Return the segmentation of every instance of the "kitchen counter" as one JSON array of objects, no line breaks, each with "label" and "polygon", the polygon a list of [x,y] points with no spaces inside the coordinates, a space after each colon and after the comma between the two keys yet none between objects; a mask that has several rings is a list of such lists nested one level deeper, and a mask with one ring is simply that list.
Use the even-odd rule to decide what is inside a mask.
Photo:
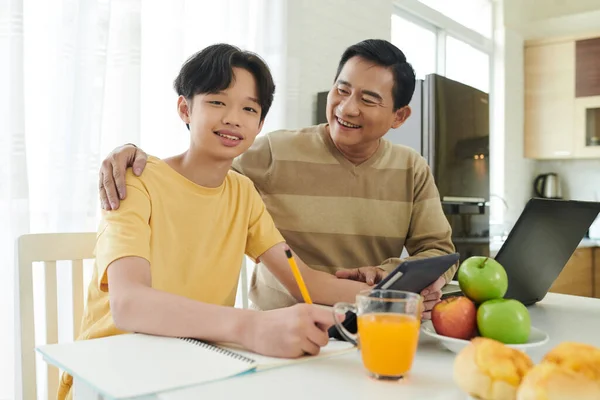
[{"label": "kitchen counter", "polygon": [[584,238],[580,243],[578,247],[580,248],[585,247],[600,247],[600,239],[594,239]]},{"label": "kitchen counter", "polygon": [[[600,239],[596,239],[584,238],[577,247],[579,248],[600,247]],[[503,240],[492,240],[490,243],[490,257],[495,257],[500,249],[504,242]]]},{"label": "kitchen counter", "polygon": [[[419,345],[411,371],[407,378],[399,382],[378,381],[368,377],[364,370],[358,351],[347,354],[298,363],[284,367],[257,372],[250,372],[228,379],[149,395],[143,399],[182,400],[205,398],[238,398],[243,399],[258,398],[257,392],[263,400],[281,400],[283,392],[288,400],[302,400],[312,398],[342,398],[346,400],[356,400],[414,398],[437,400],[465,400],[468,396],[458,388],[453,379],[453,365],[456,355],[446,349],[434,338],[421,334],[419,338]],[[541,302],[528,307],[532,325],[548,334],[549,340],[546,344],[528,350],[528,354],[534,363],[539,363],[546,353],[560,343],[570,341],[600,346],[600,299],[549,293]],[[99,399],[103,398],[83,380],[79,371],[73,371],[76,395],[90,394],[90,398]],[[105,366],[107,371],[120,368],[125,372],[122,365]],[[156,363],[160,365],[161,360],[157,358]]]}]

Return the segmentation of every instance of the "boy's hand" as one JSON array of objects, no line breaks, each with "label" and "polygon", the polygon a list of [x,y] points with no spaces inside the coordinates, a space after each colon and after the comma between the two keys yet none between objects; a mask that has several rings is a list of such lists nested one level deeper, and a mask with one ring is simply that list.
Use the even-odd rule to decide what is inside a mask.
[{"label": "boy's hand", "polygon": [[147,155],[145,152],[131,144],[126,144],[115,149],[103,160],[99,175],[99,191],[101,203],[101,207],[106,210],[114,210],[118,209],[120,201],[126,197],[126,192],[125,175],[127,168],[132,167],[135,175],[139,176],[145,167],[147,159]]},{"label": "boy's hand", "polygon": [[254,352],[268,356],[290,358],[296,358],[306,354],[315,355],[319,353],[321,347],[327,345],[329,339],[327,330],[334,324],[334,317],[331,310],[323,309],[312,305],[300,303],[290,307],[268,311],[257,312],[249,324],[247,333],[245,333],[244,346]]},{"label": "boy's hand", "polygon": [[362,267],[353,269],[341,270],[336,271],[336,277],[344,279],[348,279],[367,283],[370,287],[378,283],[385,278],[389,273],[379,267],[373,266],[366,266]]}]

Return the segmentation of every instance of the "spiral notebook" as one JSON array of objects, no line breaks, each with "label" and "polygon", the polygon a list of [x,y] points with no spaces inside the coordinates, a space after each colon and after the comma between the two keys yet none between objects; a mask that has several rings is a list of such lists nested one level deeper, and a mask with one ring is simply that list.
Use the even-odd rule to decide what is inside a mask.
[{"label": "spiral notebook", "polygon": [[246,372],[269,369],[350,352],[356,348],[347,342],[331,340],[328,345],[322,348],[319,355],[290,359],[267,357],[224,344],[213,344],[189,338],[171,338],[140,334],[125,334],[109,337],[68,343],[41,346],[37,348],[47,362],[82,380],[99,393],[111,399],[124,399],[191,386],[235,376]]}]

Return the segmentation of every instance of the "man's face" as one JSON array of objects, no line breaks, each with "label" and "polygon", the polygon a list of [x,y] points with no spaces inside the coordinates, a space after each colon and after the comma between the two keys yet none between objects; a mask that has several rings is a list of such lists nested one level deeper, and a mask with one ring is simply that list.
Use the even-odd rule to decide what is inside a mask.
[{"label": "man's face", "polygon": [[377,65],[360,57],[353,57],[347,61],[328,95],[327,106],[327,116],[331,138],[338,147],[353,148],[368,148],[371,144],[376,145],[379,139],[388,132],[390,128],[396,128],[402,124],[410,114],[410,108],[407,106],[395,111],[392,91],[394,84],[394,77],[392,71],[388,68]]},{"label": "man's face", "polygon": [[261,108],[256,99],[258,98],[255,79],[251,73],[244,69],[234,68],[234,78],[229,88],[217,93],[211,93],[195,95],[190,105],[184,97],[180,96],[178,107],[181,118],[190,125],[190,129],[192,146],[214,159],[223,160],[232,160],[244,152],[251,146],[262,127],[261,117]]}]

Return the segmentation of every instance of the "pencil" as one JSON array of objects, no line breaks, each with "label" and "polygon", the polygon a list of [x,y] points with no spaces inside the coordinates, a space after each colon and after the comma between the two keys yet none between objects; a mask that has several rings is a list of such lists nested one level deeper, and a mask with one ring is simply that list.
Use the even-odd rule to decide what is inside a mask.
[{"label": "pencil", "polygon": [[313,304],[311,299],[304,281],[295,261],[293,257],[290,249],[286,249],[285,251],[287,258],[295,279],[300,289],[304,302],[308,304]]}]

